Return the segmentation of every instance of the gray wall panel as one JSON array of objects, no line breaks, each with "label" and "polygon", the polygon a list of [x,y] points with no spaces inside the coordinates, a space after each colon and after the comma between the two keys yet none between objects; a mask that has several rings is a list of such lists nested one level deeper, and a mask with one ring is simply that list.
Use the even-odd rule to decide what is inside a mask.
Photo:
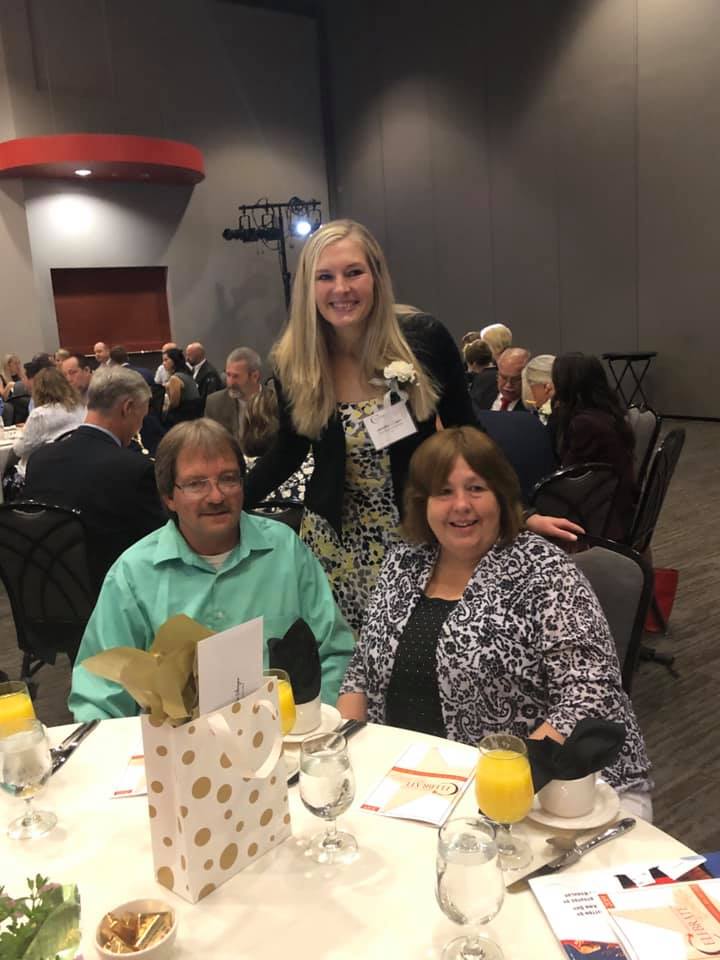
[{"label": "gray wall panel", "polygon": [[716,94],[720,80],[720,4],[710,0],[679,4],[666,0],[639,0],[639,78],[640,260],[639,267],[640,317],[639,329],[641,346],[660,351],[653,381],[662,410],[720,417],[716,390],[706,388],[714,382],[720,345],[718,250],[720,246],[720,100]]},{"label": "gray wall panel", "polygon": [[[372,20],[374,4],[348,1],[331,19],[330,45],[338,35],[346,41],[331,73],[335,104],[352,90],[356,124],[336,114],[340,212],[381,228],[402,296],[434,309],[456,334],[487,321],[504,321],[514,328],[516,339],[538,352],[577,349],[595,352],[656,349],[661,353],[648,381],[650,398],[661,411],[720,417],[720,406],[705,388],[720,342],[714,315],[720,288],[715,252],[720,244],[720,101],[714,93],[720,80],[720,4],[715,0],[519,0],[477,3],[409,4],[407,0],[386,0],[372,41],[349,42],[352,30]],[[403,151],[410,145],[419,152],[412,169],[404,170]],[[374,191],[370,169],[385,172]]]}]

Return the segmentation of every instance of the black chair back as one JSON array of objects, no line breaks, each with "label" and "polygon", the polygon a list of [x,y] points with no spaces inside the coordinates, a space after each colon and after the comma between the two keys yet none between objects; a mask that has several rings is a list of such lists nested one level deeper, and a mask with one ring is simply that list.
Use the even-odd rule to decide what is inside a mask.
[{"label": "black chair back", "polygon": [[651,464],[646,484],[637,507],[629,539],[629,545],[640,553],[644,553],[649,546],[673,475],[683,448],[686,434],[684,429],[675,429],[668,433],[657,450]]},{"label": "black chair back", "polygon": [[630,695],[634,673],[640,655],[644,624],[652,600],[654,581],[651,566],[635,551],[625,545],[609,540],[593,537],[582,537],[580,545],[590,547],[572,555],[572,559],[586,576],[598,599],[609,625],[615,643],[621,670],[622,687]]},{"label": "black chair back", "polygon": [[260,502],[254,510],[248,511],[250,514],[280,521],[291,527],[295,532],[299,534],[304,510],[304,505],[302,501],[295,499],[270,499]]},{"label": "black chair back", "polygon": [[642,409],[632,405],[627,411],[627,419],[633,431],[635,440],[634,453],[634,470],[638,490],[642,490],[652,455],[656,447],[662,423],[662,419],[649,407]]},{"label": "black chair back", "polygon": [[23,653],[22,677],[29,678],[46,663],[53,664],[58,653],[66,653],[72,662],[75,657],[86,625],[94,606],[96,594],[91,585],[86,556],[84,528],[78,511],[28,501],[0,505],[0,576],[9,597],[16,630],[18,646]]},{"label": "black chair back", "polygon": [[604,537],[612,516],[612,510],[619,481],[618,476],[610,464],[588,463],[562,468],[540,481],[534,489],[530,501],[532,506],[541,514],[566,518],[581,525],[590,536]]}]

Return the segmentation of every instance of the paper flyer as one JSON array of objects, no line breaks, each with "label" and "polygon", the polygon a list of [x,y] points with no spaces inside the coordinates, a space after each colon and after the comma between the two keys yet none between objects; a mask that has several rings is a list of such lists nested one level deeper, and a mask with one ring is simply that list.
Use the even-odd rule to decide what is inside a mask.
[{"label": "paper flyer", "polygon": [[632,960],[656,960],[659,956],[669,960],[701,960],[708,957],[720,957],[720,879],[658,885],[599,895],[622,942]]},{"label": "paper flyer", "polygon": [[371,792],[360,809],[391,817],[421,821],[440,826],[446,819],[473,778],[478,754],[462,745],[439,745],[430,747],[426,744],[416,743],[406,749],[383,779]]},{"label": "paper flyer", "polygon": [[[595,960],[637,960],[635,953],[615,925],[607,906],[608,903],[625,903],[623,897],[655,890],[669,890],[676,886],[679,880],[707,880],[709,873],[701,866],[706,858],[696,855],[651,863],[634,863],[619,867],[613,872],[606,870],[570,875],[559,874],[531,879],[529,883],[553,931],[569,960],[577,960],[591,956]],[[655,953],[653,960],[670,960],[670,953]],[[679,959],[685,960],[686,954],[678,954]]]}]

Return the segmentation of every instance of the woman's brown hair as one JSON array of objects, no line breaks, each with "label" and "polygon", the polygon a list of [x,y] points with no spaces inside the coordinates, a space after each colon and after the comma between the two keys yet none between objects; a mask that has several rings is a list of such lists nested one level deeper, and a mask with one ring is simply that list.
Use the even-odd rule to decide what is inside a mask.
[{"label": "woman's brown hair", "polygon": [[53,366],[41,369],[33,378],[32,393],[34,406],[38,407],[48,404],[57,403],[70,412],[81,404],[79,395],[62,374]]},{"label": "woman's brown hair", "polygon": [[446,482],[458,458],[462,457],[474,472],[482,477],[497,499],[500,509],[500,545],[509,545],[525,527],[524,516],[520,498],[520,486],[514,470],[502,452],[488,436],[474,427],[464,426],[444,429],[436,433],[422,443],[410,459],[409,474],[404,493],[404,517],[402,525],[403,535],[413,543],[435,543],[436,539],[427,521],[427,502],[429,497],[438,495]]}]

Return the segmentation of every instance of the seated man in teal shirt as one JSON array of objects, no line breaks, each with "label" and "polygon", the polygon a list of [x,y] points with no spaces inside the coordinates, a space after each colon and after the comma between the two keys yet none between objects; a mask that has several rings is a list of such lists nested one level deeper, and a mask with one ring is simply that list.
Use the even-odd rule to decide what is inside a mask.
[{"label": "seated man in teal shirt", "polygon": [[92,674],[83,667],[82,660],[109,648],[126,645],[148,650],[159,627],[173,615],[184,613],[217,633],[262,615],[266,658],[268,638],[283,636],[296,619],[303,618],[316,636],[321,667],[321,694],[323,701],[334,704],[355,639],[335,604],[326,576],[315,557],[290,528],[279,522],[242,513],[245,465],[239,445],[222,426],[206,418],[179,424],[164,437],[158,448],[155,468],[158,490],[173,519],[126,550],[110,568],[84,635],[73,672],[69,707],[77,720],[135,715],[138,705],[120,686]]}]

